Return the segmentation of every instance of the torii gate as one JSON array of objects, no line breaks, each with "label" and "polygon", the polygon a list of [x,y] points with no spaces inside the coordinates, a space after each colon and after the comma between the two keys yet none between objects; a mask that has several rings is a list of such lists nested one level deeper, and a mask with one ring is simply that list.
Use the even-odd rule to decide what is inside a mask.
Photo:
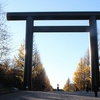
[{"label": "torii gate", "polygon": [[[90,40],[91,54],[90,59],[91,65],[92,87],[92,91],[95,91],[95,88],[99,89],[99,70],[98,55],[98,51],[97,34],[97,29],[96,20],[99,19],[100,19],[100,12],[11,12],[7,13],[7,19],[10,20],[26,20],[26,37],[25,50],[26,50],[24,66],[24,88],[25,90],[27,86],[29,91],[30,89],[31,91],[32,83],[31,81],[32,77],[32,54],[33,38],[33,32],[90,32]],[[33,24],[34,20],[89,20],[89,26],[34,26]]]}]

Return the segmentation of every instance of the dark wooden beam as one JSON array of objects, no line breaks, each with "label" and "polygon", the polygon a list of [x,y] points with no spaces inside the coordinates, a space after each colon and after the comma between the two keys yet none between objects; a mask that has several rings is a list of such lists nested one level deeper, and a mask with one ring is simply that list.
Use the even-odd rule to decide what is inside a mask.
[{"label": "dark wooden beam", "polygon": [[89,32],[90,31],[89,26],[33,26],[33,32]]},{"label": "dark wooden beam", "polygon": [[95,16],[97,18],[95,19],[100,19],[100,12],[8,12],[7,15],[7,19],[10,20],[26,20],[28,16],[30,16],[34,19],[32,20],[88,20],[91,16]]},{"label": "dark wooden beam", "polygon": [[98,42],[97,35],[97,25],[95,16],[91,16],[93,17],[90,17],[89,21],[90,27],[90,43],[91,53],[90,51],[91,55],[90,57],[92,58],[90,58],[91,64],[91,78],[92,80],[91,79],[92,85],[92,91],[93,91],[97,92],[99,88],[99,61],[98,57],[99,59],[98,54],[98,44],[97,40]]}]

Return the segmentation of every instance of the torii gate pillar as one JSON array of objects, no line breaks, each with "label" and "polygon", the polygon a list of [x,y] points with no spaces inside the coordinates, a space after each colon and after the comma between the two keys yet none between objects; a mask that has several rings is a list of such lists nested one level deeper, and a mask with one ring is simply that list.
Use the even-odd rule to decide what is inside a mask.
[{"label": "torii gate pillar", "polygon": [[98,44],[97,40],[98,42],[97,35],[97,31],[96,18],[95,16],[91,16],[89,20],[90,28],[90,43],[91,53],[90,51],[91,55],[90,53],[91,58],[90,56],[91,67],[91,71],[92,81],[91,79],[92,83],[92,90],[94,91],[98,91],[99,83],[98,85],[99,81],[99,69],[98,65],[99,67],[98,58],[99,60],[98,55]]},{"label": "torii gate pillar", "polygon": [[31,90],[32,86],[32,54],[33,40],[33,18],[29,16],[28,16],[26,20],[26,33],[25,46],[25,51],[26,49],[25,54],[26,52],[25,57],[25,59],[24,62],[25,60],[24,65],[24,90],[27,90],[25,89],[30,90]]}]

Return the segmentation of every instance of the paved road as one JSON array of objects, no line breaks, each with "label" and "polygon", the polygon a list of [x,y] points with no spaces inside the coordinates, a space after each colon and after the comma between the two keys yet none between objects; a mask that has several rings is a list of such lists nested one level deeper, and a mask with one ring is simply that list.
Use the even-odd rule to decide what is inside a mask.
[{"label": "paved road", "polygon": [[22,91],[20,92],[13,93],[2,95],[0,95],[0,100],[100,100],[100,93],[99,91],[99,96],[98,97],[94,97],[94,93],[90,92],[92,93],[80,92],[70,92],[72,93],[66,92],[43,92],[37,91],[39,92],[32,91],[28,91],[24,92],[26,91]]}]

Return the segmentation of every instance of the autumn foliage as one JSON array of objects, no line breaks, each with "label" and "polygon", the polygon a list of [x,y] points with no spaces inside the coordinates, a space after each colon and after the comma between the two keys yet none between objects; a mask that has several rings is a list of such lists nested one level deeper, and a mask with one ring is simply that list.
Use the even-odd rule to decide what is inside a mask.
[{"label": "autumn foliage", "polygon": [[75,72],[74,71],[73,83],[70,83],[70,79],[67,79],[67,82],[65,84],[63,89],[65,90],[63,91],[73,91],[84,90],[88,84],[89,88],[91,87],[91,83],[90,70],[90,61],[89,57],[90,59],[89,54],[89,50],[87,50],[86,55],[82,58],[80,58],[80,60],[77,66],[77,68]]},{"label": "autumn foliage", "polygon": [[[46,72],[40,59],[40,56],[36,48],[35,47],[33,56],[32,69],[32,90],[39,91],[43,91],[41,90],[46,91],[52,91],[52,87],[50,83],[49,79],[46,74]],[[22,45],[21,43],[20,48],[18,51],[18,55],[14,58],[15,64],[15,70],[16,68],[19,72],[20,73],[18,77],[20,77],[20,78],[23,82],[24,67],[24,49],[25,51],[24,47],[25,47],[23,43]],[[44,84],[45,88],[43,90],[43,86]]]}]

